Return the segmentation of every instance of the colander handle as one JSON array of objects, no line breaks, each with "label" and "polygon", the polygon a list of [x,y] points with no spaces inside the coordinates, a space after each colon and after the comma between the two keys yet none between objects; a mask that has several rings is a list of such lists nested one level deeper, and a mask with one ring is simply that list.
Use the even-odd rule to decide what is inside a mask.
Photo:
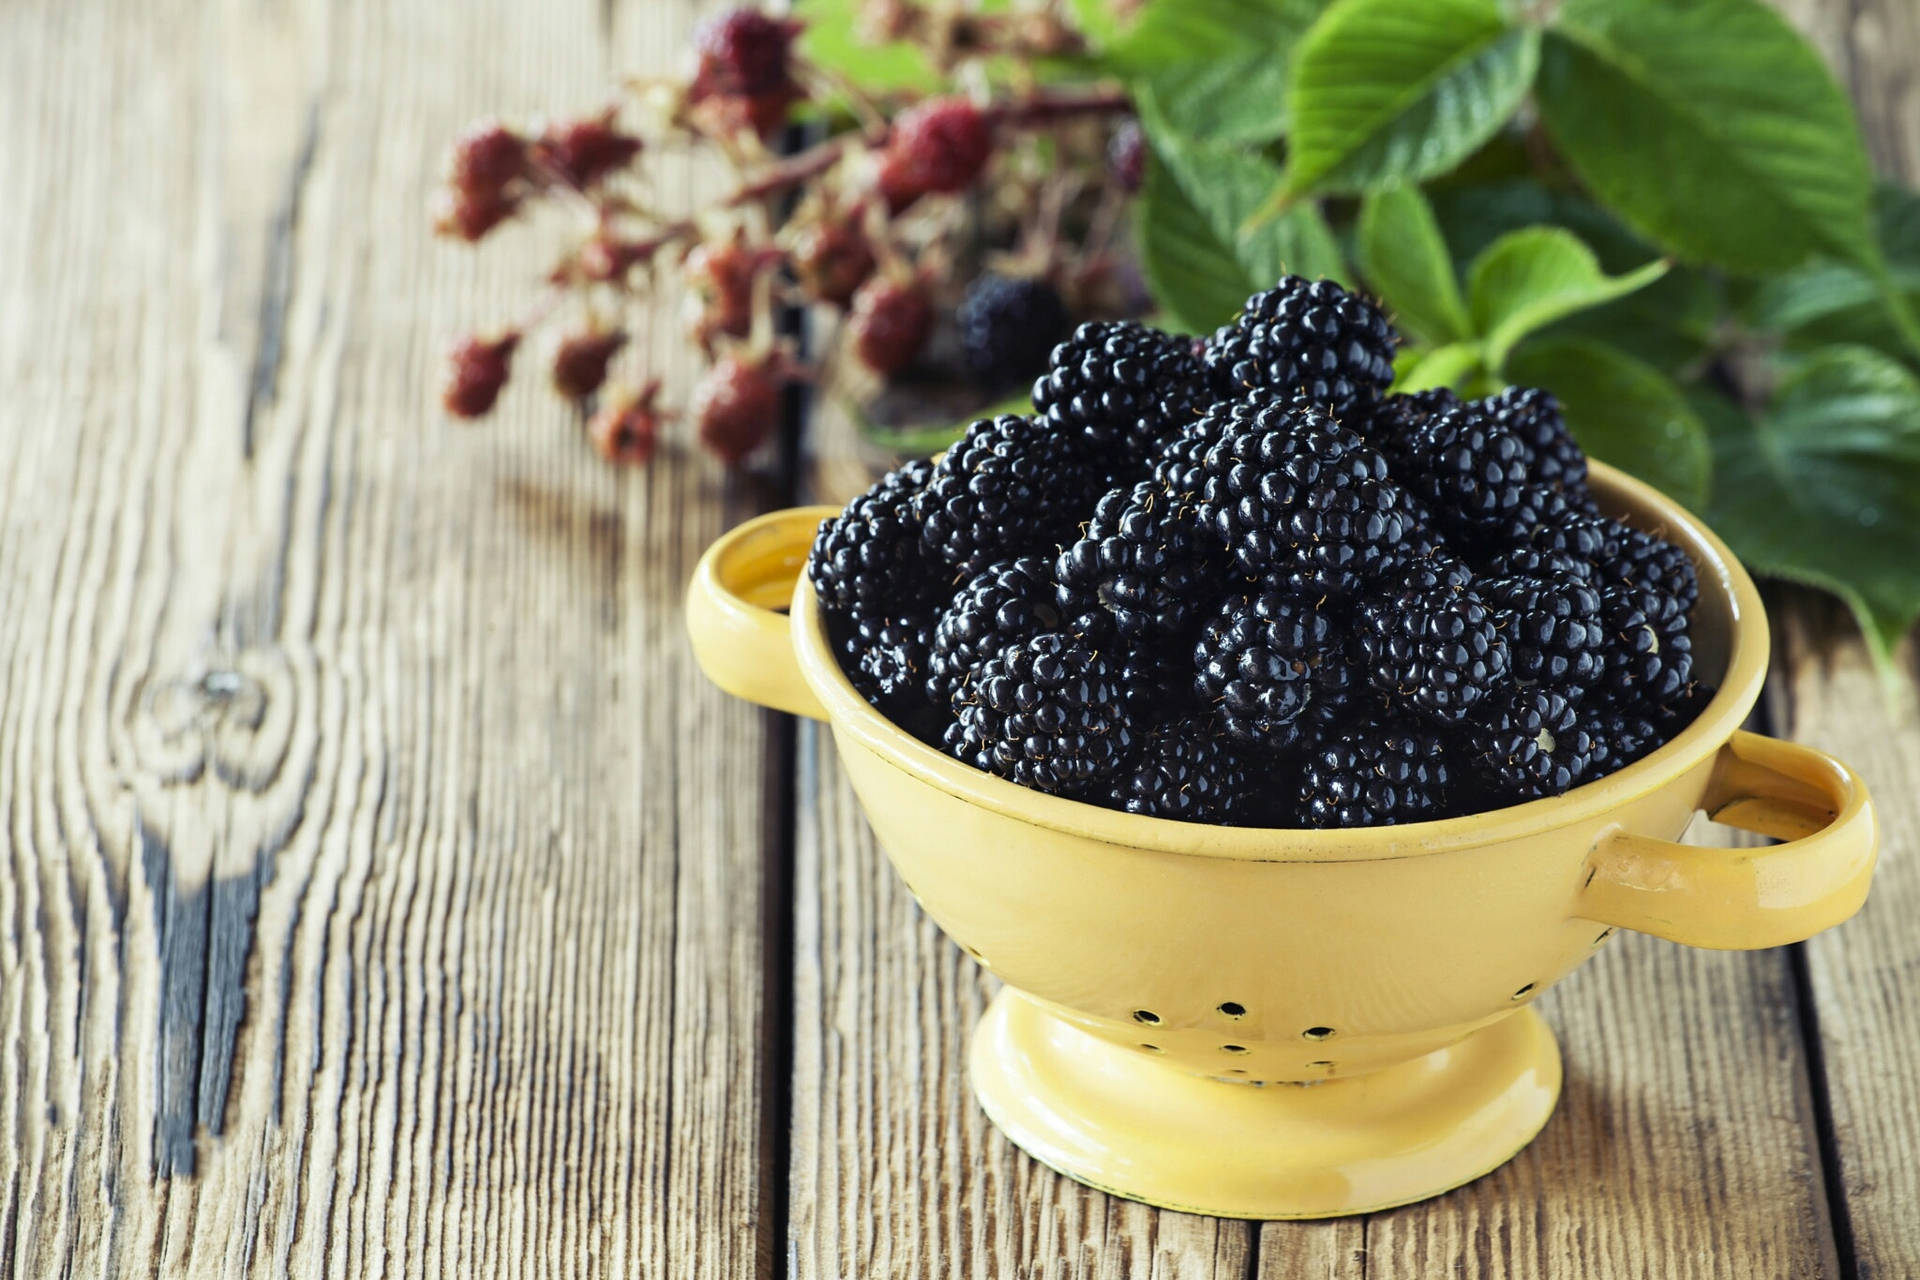
[{"label": "colander handle", "polygon": [[1701,806],[1713,820],[1784,841],[1772,847],[1743,849],[1699,848],[1615,830],[1595,848],[1577,915],[1705,949],[1758,949],[1801,941],[1852,916],[1866,898],[1879,844],[1878,825],[1864,782],[1841,762],[1811,747],[1741,731],[1720,750]]},{"label": "colander handle", "polygon": [[789,617],[784,611],[799,578],[819,523],[838,514],[837,507],[820,506],[784,509],[749,520],[715,541],[699,560],[688,588],[685,619],[696,661],[711,680],[731,694],[763,706],[816,719],[826,719],[826,713],[805,682],[796,657]]}]

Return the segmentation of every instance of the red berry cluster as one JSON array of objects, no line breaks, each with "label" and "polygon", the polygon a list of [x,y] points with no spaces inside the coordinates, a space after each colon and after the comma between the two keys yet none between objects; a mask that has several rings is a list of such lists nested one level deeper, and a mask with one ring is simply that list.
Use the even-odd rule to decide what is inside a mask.
[{"label": "red berry cluster", "polygon": [[[491,412],[509,378],[514,354],[535,326],[558,324],[549,365],[555,391],[586,406],[590,443],[611,462],[649,461],[672,414],[659,407],[659,380],[619,372],[634,350],[626,325],[604,319],[636,311],[664,276],[677,275],[686,290],[686,334],[711,363],[688,397],[695,437],[730,464],[752,455],[778,422],[781,390],[809,372],[773,334],[779,306],[824,305],[847,315],[834,344],[879,384],[919,366],[970,278],[987,269],[1046,281],[1093,313],[1103,310],[1118,200],[1138,187],[1142,162],[1138,136],[1109,127],[1128,110],[1123,96],[1101,88],[1035,89],[1029,73],[1005,93],[942,87],[925,95],[874,95],[803,56],[803,22],[742,7],[718,16],[697,29],[690,74],[682,81],[638,86],[637,101],[527,131],[484,120],[455,138],[432,213],[439,234],[475,243],[506,222],[546,210],[580,219],[580,230],[545,275],[545,291],[522,321],[490,336],[465,338],[452,350],[442,397],[447,412],[469,419]],[[943,73],[971,60],[1018,61],[1073,52],[1080,35],[1052,12],[978,14],[963,0],[870,0],[865,12],[871,34],[916,43]],[[708,209],[673,213],[654,206],[646,160],[663,143],[701,145],[736,168],[738,186]],[[772,148],[798,103],[813,97],[852,107],[852,121],[807,149],[781,157]],[[976,205],[951,199],[990,183],[994,199]],[[624,126],[633,107],[651,108],[652,126]],[[1057,173],[1062,155],[1081,157],[1078,175]],[[1053,148],[1042,162],[1037,135],[1045,133]]]}]

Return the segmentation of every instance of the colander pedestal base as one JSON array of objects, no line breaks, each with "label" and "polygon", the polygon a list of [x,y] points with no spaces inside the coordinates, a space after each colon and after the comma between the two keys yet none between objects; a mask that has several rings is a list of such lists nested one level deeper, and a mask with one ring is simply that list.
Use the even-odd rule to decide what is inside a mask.
[{"label": "colander pedestal base", "polygon": [[1478,1178],[1509,1160],[1540,1131],[1558,1099],[1562,1076],[1558,1048],[1548,1027],[1532,1008],[1523,1009],[1433,1054],[1365,1076],[1302,1085],[1234,1083],[1188,1074],[1146,1054],[1102,1040],[1066,1022],[1020,992],[1006,988],[993,1002],[974,1034],[970,1054],[971,1083],[985,1112],[1011,1140],[1041,1162],[1096,1189],[1166,1208],[1215,1216],[1256,1219],[1320,1218],[1366,1212],[1425,1199]]}]

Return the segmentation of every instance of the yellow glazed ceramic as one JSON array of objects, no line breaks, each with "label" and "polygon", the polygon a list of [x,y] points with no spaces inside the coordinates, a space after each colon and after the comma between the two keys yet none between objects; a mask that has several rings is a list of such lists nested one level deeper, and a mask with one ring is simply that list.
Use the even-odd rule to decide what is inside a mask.
[{"label": "yellow glazed ceramic", "polygon": [[[1457,819],[1397,827],[1321,832],[1210,827],[1128,815],[1037,793],[962,765],[896,728],[863,702],[836,666],[801,565],[825,507],[773,513],[726,535],[703,558],[689,593],[689,628],[701,665],[722,687],[763,704],[829,721],[847,773],[883,846],[924,908],[958,944],[1006,983],[974,1034],[969,1069],[981,1105],[1014,1142],[1045,1163],[1093,1186],[1169,1208],[1247,1218],[1304,1218],[1363,1212],[1429,1197],[1489,1172],[1520,1150],[1547,1121],[1562,1083],[1557,1045],[1529,1002],[1586,958],[1619,926],[1709,948],[1765,948],[1803,939],[1851,916],[1867,894],[1877,847],[1876,822],[1861,780],[1826,754],[1738,729],[1761,689],[1770,640],[1755,587],[1724,545],[1688,515],[1645,485],[1596,464],[1593,487],[1608,510],[1682,545],[1699,568],[1703,591],[1693,619],[1698,674],[1720,691],[1693,725],[1642,761],[1562,796]],[[1698,809],[1719,820],[1786,840],[1766,849],[1706,849],[1673,843]]]}]

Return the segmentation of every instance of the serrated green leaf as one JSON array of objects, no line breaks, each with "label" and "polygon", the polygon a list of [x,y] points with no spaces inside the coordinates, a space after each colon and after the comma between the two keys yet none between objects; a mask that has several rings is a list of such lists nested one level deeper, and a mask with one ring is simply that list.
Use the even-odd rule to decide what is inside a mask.
[{"label": "serrated green leaf", "polygon": [[[1755,328],[1786,335],[1798,347],[1846,344],[1871,346],[1912,360],[1913,354],[1887,313],[1882,285],[1871,272],[1847,263],[1822,260],[1763,281],[1745,309],[1746,321]],[[1916,307],[1920,309],[1920,195],[1886,183],[1875,192],[1875,223],[1889,281]]]},{"label": "serrated green leaf", "polygon": [[1543,47],[1537,96],[1543,119],[1565,157],[1589,188],[1645,237],[1682,258],[1753,273],[1790,268],[1820,250],[1869,267],[1876,259],[1866,220],[1871,171],[1848,100],[1814,50],[1772,10],[1755,0],[1566,0]]},{"label": "serrated green leaf", "polygon": [[1308,32],[1299,44],[1289,96],[1292,129],[1286,191],[1291,197],[1320,192],[1358,192],[1397,182],[1414,182],[1453,166],[1489,139],[1525,96],[1538,64],[1539,34],[1535,28],[1510,26],[1495,0],[1339,0]]},{"label": "serrated green leaf", "polygon": [[1287,129],[1287,92],[1293,47],[1330,0],[1154,0],[1126,38],[1117,43],[1103,59],[1107,68],[1137,85],[1149,85],[1165,122],[1180,132],[1218,142],[1264,143],[1280,136]]},{"label": "serrated green leaf", "polygon": [[1249,219],[1277,180],[1277,167],[1255,151],[1184,136],[1168,125],[1150,91],[1139,102],[1153,161],[1137,213],[1145,269],[1158,301],[1192,330],[1205,331],[1233,318],[1248,295],[1269,287],[1287,272],[1344,279],[1347,271],[1337,242],[1316,206],[1309,202],[1249,229]]},{"label": "serrated green leaf", "polygon": [[1380,298],[1395,312],[1396,323],[1427,341],[1442,343],[1462,341],[1472,335],[1471,325],[1447,249],[1430,207],[1416,188],[1397,187],[1368,195],[1362,205],[1357,226],[1356,255],[1360,271]]},{"label": "serrated green leaf", "polygon": [[1652,282],[1667,271],[1667,263],[1656,260],[1620,276],[1605,276],[1592,250],[1569,231],[1552,227],[1535,227],[1512,232],[1493,243],[1473,264],[1469,284],[1470,309],[1475,330],[1483,336],[1487,365],[1496,371],[1503,368],[1507,355],[1520,340],[1556,320],[1622,297]]},{"label": "serrated green leaf", "polygon": [[1883,660],[1920,615],[1920,378],[1879,352],[1860,347],[1831,347],[1814,354],[1782,384],[1768,413],[1749,430],[1717,429],[1713,438],[1718,470],[1711,522],[1737,553],[1756,570],[1820,586],[1842,596],[1853,609],[1877,656]]},{"label": "serrated green leaf", "polygon": [[1456,342],[1434,348],[1398,375],[1392,389],[1397,393],[1410,394],[1438,387],[1461,388],[1484,368],[1480,344],[1472,342]]},{"label": "serrated green leaf", "polygon": [[1569,428],[1587,453],[1650,482],[1688,507],[1702,506],[1710,488],[1712,458],[1705,427],[1678,388],[1656,369],[1616,349],[1586,340],[1558,339],[1533,342],[1512,353],[1506,372],[1512,382],[1549,389],[1560,399]]}]

